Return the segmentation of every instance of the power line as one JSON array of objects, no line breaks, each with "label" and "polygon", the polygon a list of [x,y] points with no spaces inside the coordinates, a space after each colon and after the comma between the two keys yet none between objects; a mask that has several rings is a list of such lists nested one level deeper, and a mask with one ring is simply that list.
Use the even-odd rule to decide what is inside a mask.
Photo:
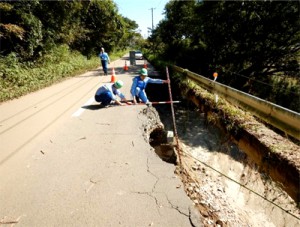
[{"label": "power line", "polygon": [[160,6],[160,5],[162,1],[163,0],[160,0],[159,5],[158,3],[157,7]]}]

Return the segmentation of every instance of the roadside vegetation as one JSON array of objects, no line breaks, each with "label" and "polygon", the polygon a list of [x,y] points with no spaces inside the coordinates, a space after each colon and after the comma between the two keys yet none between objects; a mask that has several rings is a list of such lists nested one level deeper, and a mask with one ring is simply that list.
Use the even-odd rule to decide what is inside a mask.
[{"label": "roadside vegetation", "polygon": [[[19,61],[15,53],[13,53],[4,58],[0,58],[0,65],[2,78],[0,81],[0,102],[19,97],[30,92],[32,92],[58,82],[66,78],[77,75],[86,71],[99,67],[100,62],[97,56],[92,57],[88,60],[85,56],[76,51],[71,51],[67,45],[62,45],[54,48],[35,62],[19,62]],[[111,54],[111,60],[119,58],[124,55],[126,50]]]},{"label": "roadside vegetation", "polygon": [[136,48],[144,40],[137,31],[138,26],[136,22],[120,15],[116,6],[113,1],[108,0],[74,1],[48,1],[34,0],[32,1],[4,1],[0,2],[0,12],[1,16],[0,29],[0,39],[1,43],[0,56],[0,102],[19,97],[25,94],[55,83],[67,77],[73,76],[82,72],[93,69],[99,66],[99,60],[98,55],[101,47],[104,47],[110,56],[111,60],[121,57],[128,51],[128,48]]},{"label": "roadside vegetation", "polygon": [[300,113],[300,75],[299,71],[300,51],[300,36],[299,3],[291,0],[285,2],[271,1],[200,1],[196,0],[184,1],[169,1],[165,7],[165,17],[152,32],[148,39],[144,40],[138,32],[138,26],[136,22],[119,14],[116,4],[110,0],[72,1],[48,1],[35,0],[31,1],[0,1],[0,12],[1,16],[0,29],[0,102],[11,99],[53,83],[67,77],[92,68],[98,65],[97,55],[102,46],[112,57],[114,53],[124,53],[129,49],[142,49],[146,57],[154,64],[158,63],[163,67],[169,64],[181,67],[210,78],[215,71],[219,75],[217,81]]},{"label": "roadside vegetation", "polygon": [[209,78],[213,79],[213,73],[217,72],[219,76],[217,81],[272,102],[300,113],[300,75],[299,71],[300,37],[299,2],[291,1],[280,2],[276,1],[202,1],[192,0],[190,1],[170,1],[165,8],[165,17],[153,31],[145,48],[146,56],[152,60],[156,59],[185,68]]}]

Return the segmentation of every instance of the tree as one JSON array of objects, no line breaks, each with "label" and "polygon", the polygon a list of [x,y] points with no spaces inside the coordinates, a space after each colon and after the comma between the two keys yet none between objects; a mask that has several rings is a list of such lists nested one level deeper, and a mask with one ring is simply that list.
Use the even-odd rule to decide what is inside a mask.
[{"label": "tree", "polygon": [[52,44],[62,44],[72,45],[74,42],[85,34],[85,30],[81,22],[80,17],[84,4],[79,1],[40,1],[38,5],[34,11],[34,14],[39,18],[43,25],[43,34],[44,38],[43,42],[46,46],[45,48],[47,49],[47,44],[50,44],[50,49]]},{"label": "tree", "polygon": [[130,43],[140,41],[142,37],[134,30],[138,27],[136,22],[122,16],[118,13],[116,4],[110,0],[71,1],[48,1],[35,0],[31,1],[16,1],[0,2],[1,21],[0,24],[1,54],[5,56],[14,51],[22,60],[31,61],[37,58],[50,50],[57,45],[65,44],[75,50],[78,50],[86,56],[91,56],[96,54],[102,46],[108,51],[125,49]]},{"label": "tree", "polygon": [[297,71],[296,55],[300,48],[299,41],[299,6],[297,2],[250,2],[205,2],[199,8],[199,12],[202,12],[204,17],[203,31],[205,34],[205,42],[210,49],[209,53],[211,65],[217,65],[225,71],[230,71],[237,72],[246,76],[263,79],[278,72],[284,72]]},{"label": "tree", "polygon": [[[265,84],[272,84],[275,76],[292,77],[299,81],[299,68],[300,36],[299,3],[294,1],[279,2],[275,1],[198,1],[170,1],[165,8],[165,18],[157,27],[150,38],[151,42],[164,42],[163,46],[159,44],[161,56],[178,65],[204,75],[211,76],[213,72],[217,70],[221,76],[218,81],[259,96],[277,102],[270,97],[275,97],[272,93],[279,90]],[[299,95],[293,93],[286,97],[297,97],[299,102]],[[253,83],[260,80],[261,84]]]},{"label": "tree", "polygon": [[201,39],[203,35],[201,27],[202,25],[202,20],[197,13],[196,8],[198,4],[202,4],[194,0],[192,1],[170,1],[165,8],[165,19],[161,21],[157,27],[153,32],[149,40],[153,43],[155,49],[162,57],[174,62],[174,63],[191,70],[202,71],[205,67],[205,63],[206,61],[203,54],[206,47]]},{"label": "tree", "polygon": [[104,0],[102,1],[90,1],[81,12],[80,16],[81,18],[82,24],[85,29],[85,34],[76,41],[73,46],[82,51],[85,55],[89,55],[94,54],[99,51],[102,46],[108,51],[112,50],[117,45],[123,34],[122,27],[121,16],[118,14],[116,6],[112,1],[108,0]]},{"label": "tree", "polygon": [[119,46],[121,49],[125,49],[128,47],[134,47],[137,45],[139,45],[140,41],[142,38],[140,34],[136,32],[138,25],[135,21],[133,21],[126,17],[124,17],[122,18],[123,30],[123,36],[120,41]]},{"label": "tree", "polygon": [[19,56],[26,60],[30,59],[35,56],[36,51],[41,44],[42,38],[42,25],[40,21],[32,12],[34,8],[38,5],[38,0],[32,1],[11,1],[8,3],[0,3],[1,17],[0,29],[1,47],[1,55],[7,55],[13,51],[19,53]]}]

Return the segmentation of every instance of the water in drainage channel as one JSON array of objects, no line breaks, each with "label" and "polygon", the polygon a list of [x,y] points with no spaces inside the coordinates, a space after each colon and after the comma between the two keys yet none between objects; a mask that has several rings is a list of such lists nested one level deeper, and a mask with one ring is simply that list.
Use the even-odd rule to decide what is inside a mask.
[{"label": "water in drainage channel", "polygon": [[[208,125],[204,117],[196,110],[190,110],[185,106],[176,105],[176,115],[179,138],[181,142],[181,146],[186,154],[182,158],[183,164],[188,173],[189,177],[183,177],[187,193],[194,202],[205,220],[205,225],[234,226],[300,226],[300,220],[294,216],[300,217],[300,212],[293,200],[283,191],[264,173],[258,172],[259,167],[252,162],[243,151],[238,148],[230,139],[230,136],[222,134],[218,129]],[[168,144],[167,137],[167,131],[172,131],[172,125],[169,106],[161,106],[157,108],[161,120],[165,127],[165,131],[161,129],[153,130],[150,136],[150,144],[155,148],[155,152],[165,161],[176,164],[176,156],[172,146]],[[285,210],[288,210],[293,216],[258,196],[254,192],[277,204]],[[243,187],[235,182],[248,186],[246,187],[254,190],[252,192]],[[222,174],[232,179],[225,178]]]}]

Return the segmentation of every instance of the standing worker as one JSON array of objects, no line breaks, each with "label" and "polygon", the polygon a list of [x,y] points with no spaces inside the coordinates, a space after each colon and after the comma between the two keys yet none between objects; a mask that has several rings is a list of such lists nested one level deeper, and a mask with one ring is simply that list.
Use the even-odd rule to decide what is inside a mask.
[{"label": "standing worker", "polygon": [[131,93],[133,97],[133,103],[136,104],[138,100],[136,99],[141,99],[143,103],[148,104],[146,105],[151,105],[147,97],[145,90],[148,83],[154,83],[158,84],[169,83],[169,80],[153,79],[149,77],[148,78],[148,73],[147,69],[144,68],[140,70],[140,75],[133,78],[133,82],[131,88]]},{"label": "standing worker", "polygon": [[102,66],[104,73],[104,75],[108,75],[108,64],[110,64],[110,59],[108,55],[105,51],[103,47],[102,47],[100,52],[99,57],[101,61]]},{"label": "standing worker", "polygon": [[[119,80],[114,83],[108,83],[103,85],[97,90],[95,95],[95,99],[97,102],[101,102],[101,106],[103,107],[107,107],[113,100],[116,104],[121,105],[125,105],[116,99],[118,95],[121,99],[121,101],[126,101],[126,99],[119,89],[123,86],[123,82]],[[129,104],[131,103],[126,103]]]}]

